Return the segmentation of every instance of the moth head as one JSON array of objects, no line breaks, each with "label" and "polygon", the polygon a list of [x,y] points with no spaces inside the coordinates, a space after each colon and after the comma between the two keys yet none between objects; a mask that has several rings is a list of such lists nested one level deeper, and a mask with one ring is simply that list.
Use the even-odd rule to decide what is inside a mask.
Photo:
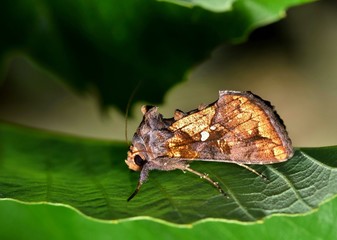
[{"label": "moth head", "polygon": [[125,162],[131,170],[136,171],[141,171],[145,163],[147,162],[145,156],[135,147],[131,145],[130,149],[128,152],[127,158],[125,161]]},{"label": "moth head", "polygon": [[148,138],[149,134],[151,134],[152,130],[162,126],[159,125],[163,123],[159,120],[163,117],[157,113],[157,107],[152,106],[148,105],[143,105],[141,111],[143,114],[143,119],[133,137],[132,144],[128,152],[127,157],[125,161],[129,168],[130,169],[136,171],[140,171],[144,168],[142,167],[147,163],[147,159],[151,159],[149,155],[150,153],[146,149],[144,138]]}]

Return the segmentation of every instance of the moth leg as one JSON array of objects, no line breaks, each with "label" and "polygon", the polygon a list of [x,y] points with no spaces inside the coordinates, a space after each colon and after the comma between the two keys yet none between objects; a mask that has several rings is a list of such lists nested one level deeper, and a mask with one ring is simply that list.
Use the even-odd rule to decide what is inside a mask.
[{"label": "moth leg", "polygon": [[135,197],[133,196],[137,196],[136,195],[139,191],[141,187],[142,183],[139,181],[135,190],[130,196],[127,200],[128,202],[133,198]]},{"label": "moth leg", "polygon": [[194,174],[199,176],[201,178],[206,180],[211,183],[214,187],[218,189],[218,191],[222,194],[227,198],[228,198],[227,194],[226,193],[221,187],[218,182],[216,182],[210,178],[205,174],[203,174],[192,169],[187,166],[187,167],[183,169],[186,170]]},{"label": "moth leg", "polygon": [[128,201],[129,201],[136,196],[136,195],[139,191],[143,183],[147,180],[149,171],[149,167],[148,169],[147,164],[145,164],[142,169],[141,171],[139,180],[137,186],[135,190],[130,196],[127,200]]},{"label": "moth leg", "polygon": [[254,169],[246,165],[239,163],[235,163],[238,165],[245,168],[250,171],[262,178],[264,180],[268,180],[268,178],[264,175],[263,174],[258,172]]}]

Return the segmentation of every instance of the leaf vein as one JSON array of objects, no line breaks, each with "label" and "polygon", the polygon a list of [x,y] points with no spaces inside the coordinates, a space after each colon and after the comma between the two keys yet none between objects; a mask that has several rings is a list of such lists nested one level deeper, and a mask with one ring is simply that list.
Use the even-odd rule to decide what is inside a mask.
[{"label": "leaf vein", "polygon": [[239,200],[226,184],[223,181],[219,176],[209,169],[210,168],[205,167],[206,170],[207,168],[207,172],[211,174],[222,186],[225,186],[226,192],[233,200],[233,202],[237,204],[237,205],[246,216],[250,219],[254,221],[254,220],[258,220],[249,212],[248,208],[241,204],[241,203]]},{"label": "leaf vein", "polygon": [[152,177],[154,183],[155,181],[155,183],[159,188],[161,193],[164,197],[165,198],[167,199],[169,204],[170,204],[172,208],[178,215],[182,222],[184,221],[181,212],[177,206],[177,204],[175,204],[172,197],[165,189],[163,185],[159,183],[155,177]]},{"label": "leaf vein", "polygon": [[106,207],[111,214],[113,215],[114,212],[110,201],[107,193],[104,187],[97,179],[92,173],[91,169],[89,166],[89,164],[85,155],[84,153],[82,159],[85,165],[86,170],[88,174],[89,179],[93,184],[98,191],[101,192],[102,198],[104,199]]},{"label": "leaf vein", "polygon": [[308,208],[308,210],[312,210],[313,208],[310,204],[306,202],[299,191],[291,181],[289,178],[279,171],[275,169],[275,168],[270,165],[266,165],[267,168],[277,175],[288,185],[290,190],[294,193],[298,201],[302,203],[302,204]]}]

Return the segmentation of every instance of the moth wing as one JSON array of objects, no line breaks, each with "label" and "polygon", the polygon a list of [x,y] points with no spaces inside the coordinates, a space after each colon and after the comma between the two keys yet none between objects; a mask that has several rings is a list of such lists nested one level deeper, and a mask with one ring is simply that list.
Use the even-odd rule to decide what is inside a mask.
[{"label": "moth wing", "polygon": [[221,91],[218,101],[198,111],[194,111],[186,116],[173,123],[168,129],[173,132],[174,136],[167,141],[168,157],[173,158],[195,160],[216,161],[237,162],[247,164],[263,164],[281,162],[290,158],[293,154],[291,143],[282,121],[269,103],[264,101],[257,96],[249,92],[225,91]]}]

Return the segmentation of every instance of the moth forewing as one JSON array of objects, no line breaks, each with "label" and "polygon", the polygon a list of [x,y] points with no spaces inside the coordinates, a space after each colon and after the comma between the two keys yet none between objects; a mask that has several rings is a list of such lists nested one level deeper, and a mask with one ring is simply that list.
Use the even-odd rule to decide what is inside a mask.
[{"label": "moth forewing", "polygon": [[219,98],[216,102],[185,113],[177,109],[173,118],[166,119],[157,111],[157,107],[148,106],[142,107],[143,119],[133,138],[126,162],[130,169],[141,172],[136,191],[130,196],[129,200],[136,195],[142,185],[147,179],[149,171],[154,170],[168,171],[178,169],[185,170],[201,176],[218,188],[220,192],[224,193],[220,186],[204,174],[199,173],[189,167],[188,162],[196,160],[226,162],[235,163],[244,167],[263,177],[264,176],[244,164],[270,164],[285,161],[293,156],[293,149],[283,122],[270,104],[259,97],[250,92],[230,91],[219,91]]}]

